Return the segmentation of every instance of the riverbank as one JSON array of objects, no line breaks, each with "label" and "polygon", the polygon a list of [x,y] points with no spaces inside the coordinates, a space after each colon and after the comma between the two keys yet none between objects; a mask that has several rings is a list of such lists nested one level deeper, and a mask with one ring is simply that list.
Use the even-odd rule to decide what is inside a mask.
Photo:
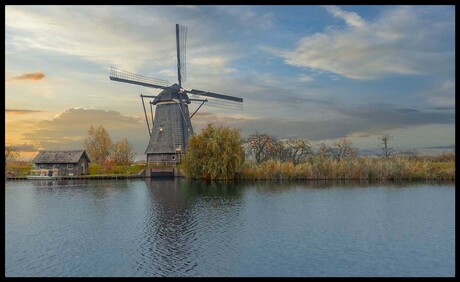
[{"label": "riverbank", "polygon": [[[455,181],[455,159],[438,159],[425,157],[413,158],[396,156],[387,159],[374,157],[358,157],[339,161],[328,158],[312,157],[306,162],[295,165],[291,162],[282,162],[278,160],[269,160],[258,164],[250,160],[246,160],[236,178],[240,180],[366,180],[370,181],[401,180],[413,181],[432,180],[444,180]],[[62,179],[111,179],[142,178],[146,176],[142,173],[146,165],[118,166],[106,168],[90,163],[90,174],[79,176],[66,176]],[[10,180],[19,179],[25,179],[32,166],[24,166],[10,167],[10,173],[6,173],[6,179]]]},{"label": "riverbank", "polygon": [[[58,179],[61,180],[65,180],[86,179],[101,179],[99,180],[108,179],[121,179],[142,178],[146,178],[146,176],[142,175],[84,175],[80,176],[63,176]],[[19,176],[17,177],[6,177],[7,180],[27,180],[26,176]],[[45,178],[43,179],[33,179],[36,180],[50,180]]]}]

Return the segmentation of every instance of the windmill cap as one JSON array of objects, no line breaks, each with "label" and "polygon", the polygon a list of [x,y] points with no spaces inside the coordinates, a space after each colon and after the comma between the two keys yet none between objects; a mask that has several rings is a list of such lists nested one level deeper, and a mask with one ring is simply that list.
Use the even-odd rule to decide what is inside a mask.
[{"label": "windmill cap", "polygon": [[180,98],[184,99],[185,98],[187,104],[191,104],[188,95],[185,93],[179,93],[180,89],[180,87],[176,84],[175,84],[171,86],[167,88],[166,88],[158,95],[156,97],[151,104],[155,105],[161,102],[163,102],[175,100],[179,100]]}]

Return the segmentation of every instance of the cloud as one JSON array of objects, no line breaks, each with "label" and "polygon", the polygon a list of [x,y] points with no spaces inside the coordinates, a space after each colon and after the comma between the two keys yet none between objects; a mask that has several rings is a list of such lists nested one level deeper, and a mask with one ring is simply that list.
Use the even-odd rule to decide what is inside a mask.
[{"label": "cloud", "polygon": [[347,12],[335,6],[325,6],[326,10],[336,17],[345,20],[346,24],[352,27],[361,27],[365,26],[365,21],[357,14],[353,12]]},{"label": "cloud", "polygon": [[44,112],[39,110],[34,110],[18,109],[5,109],[5,113],[9,114],[20,115],[32,113]]},{"label": "cloud", "polygon": [[43,79],[45,76],[43,72],[37,72],[33,73],[28,73],[15,77],[5,80],[8,82],[10,82],[14,80],[31,81],[35,81]]},{"label": "cloud", "polygon": [[14,148],[19,152],[37,152],[39,149],[33,145],[25,143],[21,145],[13,145]]},{"label": "cloud", "polygon": [[448,15],[444,16],[444,8],[433,7],[429,9],[413,7],[397,7],[389,10],[380,15],[376,20],[369,22],[364,21],[358,14],[345,11],[337,7],[332,6],[325,9],[334,16],[345,20],[347,25],[343,28],[333,27],[326,28],[324,31],[303,37],[299,40],[296,47],[292,50],[265,46],[264,50],[283,58],[285,63],[293,66],[302,67],[338,74],[351,79],[364,80],[372,80],[395,74],[413,75],[432,74],[437,74],[454,69],[455,48],[454,41],[454,17]]},{"label": "cloud", "polygon": [[224,12],[228,15],[234,18],[239,22],[247,26],[256,26],[265,29],[273,27],[274,13],[263,13],[263,14],[255,12],[251,7],[243,6],[218,6],[217,9]]},{"label": "cloud", "polygon": [[455,120],[455,110],[445,111],[427,110],[411,108],[399,108],[401,107],[385,104],[375,104],[375,105],[356,107],[342,107],[338,110],[343,114],[356,120],[356,123],[361,125],[370,129],[375,128],[385,128],[389,129],[394,128],[402,128],[412,126],[428,124],[454,124]]},{"label": "cloud", "polygon": [[450,80],[447,80],[442,82],[433,89],[429,90],[424,93],[423,94],[427,96],[430,103],[439,107],[451,107],[456,104],[455,103],[455,82],[454,82]]},{"label": "cloud", "polygon": [[23,133],[23,140],[28,140],[36,145],[37,148],[44,149],[77,149],[83,147],[83,142],[87,135],[88,130],[91,125],[96,127],[102,125],[107,130],[114,141],[127,138],[130,143],[133,144],[138,154],[143,154],[148,142],[148,135],[144,121],[139,117],[135,117],[125,116],[116,111],[107,111],[95,109],[71,108],[59,114],[51,120],[39,120],[32,131]]},{"label": "cloud", "polygon": [[299,81],[304,82],[311,82],[315,79],[311,76],[307,75],[298,75],[297,77]]},{"label": "cloud", "polygon": [[333,139],[345,136],[363,137],[381,133],[389,129],[402,128],[433,124],[453,125],[455,121],[455,110],[445,111],[405,108],[401,108],[386,104],[376,104],[371,106],[361,107],[348,107],[342,106],[335,109],[342,115],[326,120],[294,120],[278,118],[261,118],[235,117],[227,115],[207,115],[203,117],[197,116],[193,125],[196,133],[209,122],[240,128],[242,135],[246,137],[257,131],[274,135],[280,138],[296,137],[307,138],[313,141],[327,139]]},{"label": "cloud", "polygon": [[199,6],[193,5],[177,5],[177,7],[182,8],[196,10],[200,9],[199,8]]},{"label": "cloud", "polygon": [[[163,70],[174,67],[176,63],[175,22],[179,22],[190,27],[187,39],[187,57],[196,58],[198,63],[206,60],[211,61],[219,67],[224,63],[231,61],[235,52],[230,50],[232,42],[222,42],[221,34],[212,34],[208,21],[209,13],[202,9],[178,8],[174,6],[78,6],[74,7],[58,6],[40,7],[25,6],[27,7],[7,6],[6,23],[7,34],[6,49],[13,54],[17,51],[30,51],[60,54],[64,58],[82,59],[97,64],[102,68],[107,68],[112,65],[133,72],[142,74],[146,71],[157,73]],[[189,60],[189,67],[193,67],[194,62]],[[176,75],[164,79],[176,79]],[[201,54],[202,49],[207,52]],[[212,59],[205,59],[208,55]],[[223,57],[216,60],[216,56]]]}]

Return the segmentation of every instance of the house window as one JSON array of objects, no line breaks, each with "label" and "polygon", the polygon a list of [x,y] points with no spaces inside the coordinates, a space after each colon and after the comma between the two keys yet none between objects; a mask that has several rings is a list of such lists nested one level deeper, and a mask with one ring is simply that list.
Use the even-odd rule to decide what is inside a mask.
[{"label": "house window", "polygon": [[44,164],[40,164],[39,167],[40,169],[44,169],[45,167],[45,165]]},{"label": "house window", "polygon": [[73,164],[67,164],[67,169],[73,169]]},{"label": "house window", "polygon": [[175,155],[173,155],[171,156],[172,160],[175,160]]},{"label": "house window", "polygon": [[53,168],[56,169],[60,168],[59,167],[59,164],[53,164]]}]

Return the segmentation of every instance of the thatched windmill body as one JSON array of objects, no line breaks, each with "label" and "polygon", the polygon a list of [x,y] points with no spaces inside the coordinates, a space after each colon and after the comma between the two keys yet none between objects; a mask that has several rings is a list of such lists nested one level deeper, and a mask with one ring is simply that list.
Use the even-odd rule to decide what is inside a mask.
[{"label": "thatched windmill body", "polygon": [[[187,90],[181,87],[186,77],[185,51],[186,27],[176,24],[177,65],[178,77],[178,84],[169,85],[167,81],[144,76],[121,70],[115,67],[111,67],[110,74],[110,79],[116,81],[138,85],[162,90],[158,95],[154,96],[140,94],[142,102],[148,131],[150,137],[148,145],[145,152],[149,166],[173,166],[179,162],[182,156],[186,152],[189,136],[194,135],[191,120],[195,113],[206,103],[211,106],[224,108],[241,109],[243,100],[242,98],[231,96],[195,89]],[[191,102],[200,104],[196,110],[190,116],[189,105]],[[150,111],[150,122],[147,113],[144,98],[149,99]],[[153,107],[155,107],[155,112],[153,115]]]}]

